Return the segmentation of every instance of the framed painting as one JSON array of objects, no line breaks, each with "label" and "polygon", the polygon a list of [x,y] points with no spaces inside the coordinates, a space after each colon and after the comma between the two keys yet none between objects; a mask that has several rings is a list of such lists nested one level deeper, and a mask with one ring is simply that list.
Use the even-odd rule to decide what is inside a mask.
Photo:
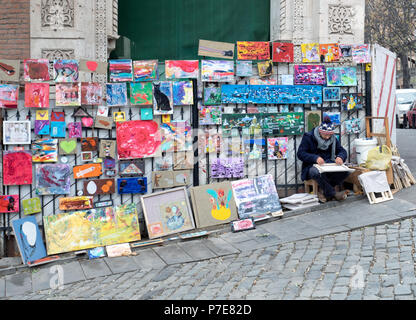
[{"label": "framed painting", "polygon": [[302,58],[302,62],[305,63],[316,62],[320,63],[320,55],[319,44],[317,43],[304,43],[306,44],[301,44]]},{"label": "framed painting", "polygon": [[3,185],[9,186],[16,185],[32,185],[32,155],[30,151],[4,151],[3,156]]},{"label": "framed painting", "polygon": [[237,60],[236,63],[236,76],[241,77],[249,77],[253,75],[253,65],[252,61],[245,61]]},{"label": "framed painting", "polygon": [[324,87],[323,90],[323,101],[326,102],[339,102],[341,99],[341,89],[338,87]]},{"label": "framed painting", "polygon": [[361,93],[346,93],[341,95],[341,105],[343,110],[348,111],[354,111],[358,109],[362,109],[363,107],[363,97]]},{"label": "framed painting", "polygon": [[85,181],[83,183],[83,192],[84,196],[106,195],[112,194],[115,193],[115,180],[111,178],[109,179],[96,179]]},{"label": "framed painting", "polygon": [[199,60],[165,60],[165,73],[166,79],[188,79],[193,78],[197,79],[199,75]]},{"label": "framed painting", "polygon": [[357,71],[356,67],[328,67],[326,68],[327,80],[327,86],[329,87],[336,86],[340,87],[345,86],[357,86]]},{"label": "framed painting", "polygon": [[324,65],[294,65],[294,85],[322,85],[326,84],[325,69]]},{"label": "framed painting", "polygon": [[88,162],[93,160],[93,152],[91,151],[84,151],[86,152],[81,152],[81,161],[84,162]]},{"label": "framed painting", "polygon": [[40,198],[36,197],[35,198],[31,198],[22,200],[22,206],[24,215],[29,215],[41,212],[41,203]]},{"label": "framed painting", "polygon": [[24,81],[40,80],[41,81],[48,81],[50,80],[49,69],[49,60],[47,59],[25,59],[23,63],[24,67]]},{"label": "framed painting", "polygon": [[211,86],[207,86],[209,87],[204,87],[203,96],[203,105],[208,106],[216,105],[220,105],[221,103],[221,87]]},{"label": "framed painting", "polygon": [[117,181],[117,189],[119,194],[143,194],[147,193],[147,178],[145,177],[127,177],[125,178],[118,178]]},{"label": "framed painting", "polygon": [[152,82],[138,82],[136,83],[130,83],[130,103],[133,105],[153,105],[153,89]]},{"label": "framed painting", "polygon": [[49,108],[49,83],[25,83],[25,107],[32,108]]},{"label": "framed painting", "polygon": [[106,84],[106,94],[107,106],[126,106],[127,104],[127,84],[125,83],[108,83],[110,84]]},{"label": "framed painting", "polygon": [[13,108],[13,109],[17,108],[19,95],[19,87],[18,85],[6,84],[0,84],[0,108]]},{"label": "framed painting", "polygon": [[325,62],[332,62],[339,61],[340,57],[340,49],[338,44],[321,44],[319,45],[320,55],[320,59],[322,63]]},{"label": "framed painting", "polygon": [[100,83],[88,82],[82,82],[81,85],[81,101],[82,105],[92,105],[97,106],[101,104],[102,104],[103,94],[103,88],[101,84]]},{"label": "framed painting", "polygon": [[305,112],[306,122],[306,131],[309,132],[313,130],[314,128],[319,127],[322,122],[321,115],[321,111],[307,111]]},{"label": "framed painting", "polygon": [[8,145],[17,144],[21,144],[25,145],[27,144],[31,144],[31,121],[3,121],[3,144]]},{"label": "framed painting", "polygon": [[272,75],[273,73],[273,64],[272,60],[266,60],[268,61],[258,62],[257,65],[258,69],[259,77],[268,77]]},{"label": "framed painting", "polygon": [[160,81],[158,82],[153,82],[153,95],[154,99],[153,100],[154,114],[156,115],[169,114],[173,114],[173,87],[171,81]]},{"label": "framed painting", "polygon": [[205,40],[199,39],[198,55],[201,56],[220,58],[229,59],[233,60],[234,58],[234,54],[235,44],[231,43]]},{"label": "framed painting", "polygon": [[293,63],[294,61],[294,45],[295,44],[291,43],[273,42],[272,46],[273,58],[273,62],[288,63]]},{"label": "framed painting", "polygon": [[268,138],[267,140],[267,144],[268,160],[278,160],[287,159],[288,157],[288,137],[279,137],[277,138]]},{"label": "framed painting", "polygon": [[270,47],[269,42],[257,41],[237,41],[237,60],[266,60],[270,59]]},{"label": "framed painting", "polygon": [[81,106],[81,84],[79,83],[57,83],[56,86],[56,106]]},{"label": "framed painting", "polygon": [[134,77],[134,82],[147,81],[151,81],[158,80],[159,77],[158,72],[158,60],[143,60],[139,61],[133,61]]},{"label": "framed painting", "polygon": [[36,194],[41,195],[49,195],[70,194],[70,179],[71,169],[69,165],[65,164],[40,164],[36,166]]},{"label": "framed painting", "polygon": [[109,60],[109,74],[110,82],[124,82],[133,81],[133,73],[132,60],[130,59],[116,59],[114,60]]},{"label": "framed painting", "polygon": [[75,197],[67,197],[59,198],[59,208],[61,211],[74,210],[84,210],[93,208],[93,197],[91,196],[79,196]]},{"label": "framed painting", "polygon": [[176,81],[172,83],[173,87],[173,103],[175,106],[192,105],[194,104],[193,89],[193,85],[192,81]]},{"label": "framed painting", "polygon": [[47,139],[42,139],[34,141],[32,145],[32,161],[37,163],[40,162],[57,162],[58,160],[58,139],[53,139],[45,138]]},{"label": "framed painting", "polygon": [[167,191],[142,196],[141,199],[146,225],[150,240],[151,239],[194,229],[195,225],[186,189],[184,186]]},{"label": "framed painting", "polygon": [[13,82],[19,82],[20,76],[20,60],[16,60],[0,59],[0,81]]},{"label": "framed painting", "polygon": [[201,60],[201,80],[204,82],[234,82],[234,61],[218,60]]},{"label": "framed painting", "polygon": [[78,81],[79,71],[79,64],[78,60],[65,59],[63,60],[54,60],[53,64],[54,74],[54,81],[58,83],[63,82],[76,82]]}]

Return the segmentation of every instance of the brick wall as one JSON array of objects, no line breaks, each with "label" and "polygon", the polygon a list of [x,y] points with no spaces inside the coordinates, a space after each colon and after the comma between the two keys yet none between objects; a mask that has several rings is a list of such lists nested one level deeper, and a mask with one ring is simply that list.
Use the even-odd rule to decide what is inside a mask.
[{"label": "brick wall", "polygon": [[30,0],[0,0],[0,59],[13,59],[20,60],[30,58]]}]

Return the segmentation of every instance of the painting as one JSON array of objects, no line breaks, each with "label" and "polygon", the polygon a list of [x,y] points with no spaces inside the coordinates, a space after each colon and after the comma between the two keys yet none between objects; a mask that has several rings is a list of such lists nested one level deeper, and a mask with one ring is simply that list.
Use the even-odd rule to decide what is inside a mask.
[{"label": "painting", "polygon": [[192,81],[176,81],[172,83],[173,87],[173,103],[175,106],[192,105],[194,104],[193,89],[193,85]]},{"label": "painting", "polygon": [[41,203],[40,198],[36,197],[35,198],[23,199],[22,202],[22,206],[24,215],[29,215],[41,212]]},{"label": "painting", "polygon": [[169,114],[173,114],[173,87],[171,81],[160,81],[158,82],[153,82],[153,95],[154,99],[153,100],[154,114],[156,115]]},{"label": "painting", "polygon": [[49,111],[47,110],[36,110],[35,116],[35,120],[49,120]]},{"label": "painting", "polygon": [[340,112],[323,112],[323,119],[326,119],[324,118],[329,117],[332,123],[336,125],[340,125],[341,123],[341,116]]},{"label": "painting", "polygon": [[154,121],[144,120],[131,120],[133,121],[118,122],[116,125],[117,149],[119,160],[128,159],[135,159],[160,156],[161,154],[160,148],[161,144],[161,137],[158,123]]},{"label": "painting", "polygon": [[195,225],[185,186],[170,190],[143,196],[141,198],[142,205],[147,229],[150,240],[151,239],[190,230],[194,229]]},{"label": "painting", "polygon": [[184,170],[193,169],[194,165],[194,159],[193,152],[191,151],[186,151],[184,152],[175,152],[173,155],[173,169],[176,170]]},{"label": "painting", "polygon": [[75,197],[67,197],[59,198],[59,208],[61,211],[74,210],[84,210],[93,208],[93,197],[91,196],[79,196]]},{"label": "painting", "polygon": [[49,60],[47,59],[25,59],[24,62],[24,81],[30,81],[35,80],[44,81],[48,81],[50,80],[49,69]]},{"label": "painting", "polygon": [[341,99],[341,89],[338,87],[324,87],[323,90],[323,101],[326,102],[339,102]]},{"label": "painting", "polygon": [[65,164],[40,164],[36,166],[36,194],[41,195],[49,195],[70,194],[70,179],[71,169],[69,165]]},{"label": "painting", "polygon": [[321,115],[321,111],[307,111],[305,112],[306,122],[306,131],[309,132],[313,130],[314,128],[319,127],[322,122]]},{"label": "painting", "polygon": [[340,53],[341,57],[346,58],[352,57],[352,46],[350,45],[343,45],[341,44],[339,45],[340,49]]},{"label": "painting", "polygon": [[341,105],[343,110],[348,111],[353,111],[364,108],[363,107],[363,97],[361,93],[346,93],[341,95]]},{"label": "painting", "polygon": [[98,138],[96,137],[85,137],[81,139],[81,151],[97,151],[98,149]]},{"label": "painting", "polygon": [[53,215],[44,217],[45,238],[47,247],[48,255],[94,248],[100,246],[110,245],[141,240],[140,230],[137,212],[136,204],[132,203],[114,207],[100,208]]},{"label": "painting", "polygon": [[136,160],[124,161],[119,161],[119,175],[122,176],[143,176],[145,173],[145,163],[144,159],[134,159]]},{"label": "painting", "polygon": [[74,180],[75,179],[90,178],[95,177],[99,177],[102,173],[102,167],[101,163],[90,163],[92,164],[87,164],[76,166],[73,167]]},{"label": "painting", "polygon": [[222,132],[224,137],[237,136],[237,137],[241,135],[246,136],[250,135],[257,136],[262,136],[261,123],[261,118],[260,114],[228,114],[222,113]]},{"label": "painting", "polygon": [[115,180],[111,178],[109,179],[98,179],[88,180],[83,182],[83,193],[85,196],[106,195],[112,194],[115,193]]},{"label": "painting", "polygon": [[154,158],[154,170],[157,171],[173,170],[173,155],[172,153],[168,153],[163,157]]},{"label": "painting", "polygon": [[68,134],[69,138],[82,138],[82,123],[80,122],[71,122],[69,123],[68,124]]},{"label": "painting", "polygon": [[96,116],[95,119],[94,124],[94,128],[104,129],[107,130],[111,130],[113,126],[113,122],[114,122],[112,117],[108,117]]},{"label": "painting", "polygon": [[126,106],[127,104],[127,84],[125,83],[110,83],[106,84],[106,94],[107,106]]},{"label": "painting", "polygon": [[16,60],[0,59],[0,81],[13,82],[19,82],[20,76],[20,60]]},{"label": "painting", "polygon": [[153,171],[152,174],[152,189],[158,189],[171,188],[175,186],[174,180],[173,171]]},{"label": "painting", "polygon": [[32,155],[30,151],[3,151],[3,185],[7,186],[18,185],[32,185]]},{"label": "painting", "polygon": [[233,193],[237,208],[238,214],[240,219],[252,218],[256,219],[266,214],[278,214],[283,213],[276,187],[272,175],[265,175],[250,179],[245,179],[231,182]]},{"label": "painting", "polygon": [[62,155],[70,155],[77,154],[77,140],[76,138],[72,138],[70,139],[60,139],[59,142],[59,154]]},{"label": "painting", "polygon": [[292,43],[273,42],[272,46],[273,58],[273,62],[286,63],[293,63],[294,61],[294,47],[293,43]]},{"label": "painting", "polygon": [[353,62],[357,63],[358,64],[362,64],[371,63],[371,59],[370,46],[367,44],[363,44],[359,45],[353,45],[352,48],[352,54]]},{"label": "painting", "polygon": [[288,157],[288,137],[280,137],[278,138],[268,138],[267,141],[267,146],[268,160],[278,160],[287,159]]},{"label": "painting", "polygon": [[152,82],[138,82],[136,83],[130,83],[130,101],[131,105],[153,105],[153,89]]},{"label": "painting", "polygon": [[243,61],[237,60],[236,63],[236,76],[241,77],[249,77],[253,75],[253,66],[252,61]]},{"label": "painting", "polygon": [[281,77],[281,84],[284,85],[294,85],[294,75],[288,75],[282,74]]},{"label": "painting", "polygon": [[97,61],[92,60],[80,59],[79,64],[79,70],[85,72],[95,74],[106,74],[107,72],[108,64],[107,62]]},{"label": "painting", "polygon": [[234,220],[238,219],[237,210],[232,191],[231,182],[222,182],[220,183],[215,183],[207,185],[190,188],[190,192],[193,210],[194,212],[196,224],[198,228],[203,228],[228,223]]},{"label": "painting", "polygon": [[66,123],[61,121],[51,121],[50,123],[51,131],[50,136],[56,138],[65,138],[66,136]]},{"label": "painting", "polygon": [[320,44],[319,48],[320,52],[320,57],[321,63],[326,62],[332,62],[339,61],[340,57],[340,49],[338,44]]},{"label": "painting", "polygon": [[189,185],[191,176],[191,171],[189,170],[182,170],[178,171],[173,171],[173,175],[174,185],[177,186],[184,186]]},{"label": "painting", "polygon": [[200,39],[199,41],[198,56],[211,57],[229,59],[233,60],[234,58],[234,52],[235,44],[233,43],[220,42],[214,41],[202,40]]},{"label": "painting", "polygon": [[102,104],[103,92],[103,88],[101,84],[100,83],[88,82],[82,82],[81,85],[81,101],[82,105],[92,105],[97,106],[101,104]]},{"label": "painting", "polygon": [[201,80],[204,82],[234,82],[234,61],[218,60],[201,60]]},{"label": "painting", "polygon": [[87,253],[88,253],[88,258],[91,259],[101,258],[106,256],[105,249],[104,247],[95,247],[97,248],[89,249]]},{"label": "painting", "polygon": [[117,189],[119,194],[145,194],[147,191],[147,178],[145,177],[127,177],[125,178],[121,178],[117,179]]},{"label": "painting", "polygon": [[268,77],[272,75],[273,73],[273,64],[272,60],[268,60],[266,61],[257,63],[258,71],[260,77]]},{"label": "painting", "polygon": [[56,122],[65,122],[65,112],[53,111],[52,110],[51,117],[51,121]]},{"label": "painting", "polygon": [[343,86],[357,86],[357,69],[354,67],[328,67],[326,68],[327,78],[327,86],[331,86],[329,87],[336,86],[340,87]]},{"label": "painting", "polygon": [[106,106],[98,106],[97,111],[97,115],[102,116],[103,116],[107,117],[108,115],[109,108]]},{"label": "painting", "polygon": [[81,152],[81,161],[83,162],[87,162],[92,161],[93,157],[93,155],[92,151],[84,151],[86,152]]},{"label": "painting", "polygon": [[58,139],[53,139],[45,138],[47,139],[42,139],[34,141],[32,145],[32,161],[35,162],[57,162],[58,160]]},{"label": "painting", "polygon": [[123,243],[125,244],[119,244],[108,246],[106,246],[107,256],[110,258],[125,256],[128,256],[132,254],[132,252],[129,244],[127,243]]},{"label": "painting", "polygon": [[109,74],[110,82],[124,82],[133,81],[133,75],[132,60],[130,59],[117,59],[115,60],[109,60]]},{"label": "painting", "polygon": [[204,87],[203,96],[203,105],[208,106],[216,105],[220,105],[221,103],[221,87],[211,86],[207,86],[209,87]]},{"label": "painting", "polygon": [[54,80],[56,83],[65,82],[74,82],[78,81],[79,71],[79,65],[78,60],[65,59],[63,60],[54,60],[53,64],[54,76]]},{"label": "painting", "polygon": [[166,79],[188,79],[193,78],[197,79],[199,75],[199,60],[165,60],[165,73]]},{"label": "painting", "polygon": [[0,213],[14,213],[19,212],[20,208],[19,207],[19,195],[0,195]]},{"label": "painting", "polygon": [[199,113],[199,124],[202,125],[219,125],[221,124],[222,106],[205,106],[200,108]]},{"label": "painting", "polygon": [[38,260],[43,258],[47,256],[46,250],[44,245],[40,231],[35,217],[31,216],[12,221],[12,227],[23,263],[24,264]]},{"label": "painting", "polygon": [[243,141],[244,153],[246,157],[250,160],[255,160],[262,159],[265,157],[266,151],[265,153],[266,148],[265,143],[265,139],[257,138],[253,138],[255,139],[244,139]]},{"label": "painting", "polygon": [[320,62],[320,55],[319,44],[317,43],[309,43],[305,44],[301,44],[302,58],[302,62],[305,63],[316,62]]},{"label": "painting", "polygon": [[116,141],[114,140],[106,140],[102,139],[100,140],[99,151],[99,157],[105,158],[109,157],[114,159],[116,156]]},{"label": "painting", "polygon": [[134,77],[134,82],[147,81],[151,81],[158,80],[158,60],[143,60],[139,61],[133,61]]},{"label": "painting", "polygon": [[31,144],[31,121],[3,121],[3,144],[7,145],[18,144]]},{"label": "painting", "polygon": [[140,111],[140,119],[143,120],[153,120],[153,109],[151,108],[141,108]]},{"label": "painting", "polygon": [[121,112],[114,112],[113,115],[113,120],[116,122],[122,121],[126,121],[126,113],[123,111],[119,111]]},{"label": "painting", "polygon": [[6,84],[0,84],[0,108],[17,108],[19,93],[19,87],[18,85]]},{"label": "painting", "polygon": [[261,78],[253,77],[249,79],[249,84],[252,85],[263,85],[268,86],[273,85],[277,85],[277,79],[267,78]]},{"label": "painting", "polygon": [[80,106],[81,104],[81,84],[79,83],[57,83],[56,86],[56,106]]},{"label": "painting", "polygon": [[322,85],[326,84],[325,71],[325,67],[322,65],[294,65],[294,85]]},{"label": "painting", "polygon": [[237,158],[214,158],[211,162],[211,178],[217,179],[224,178],[242,178],[245,176],[244,171],[245,164],[243,158],[235,157]]},{"label": "painting", "polygon": [[25,107],[32,108],[49,108],[49,83],[25,83]]},{"label": "painting", "polygon": [[222,103],[237,104],[318,104],[322,104],[322,86],[310,86],[306,85],[292,86],[273,85],[268,86],[264,85],[223,85],[221,89],[222,93]]},{"label": "painting", "polygon": [[352,118],[354,119],[347,120],[346,119],[344,123],[345,125],[345,130],[346,134],[360,134],[361,132],[361,121],[360,119]]},{"label": "painting", "polygon": [[237,60],[266,60],[270,59],[270,49],[269,42],[255,41],[237,41]]}]

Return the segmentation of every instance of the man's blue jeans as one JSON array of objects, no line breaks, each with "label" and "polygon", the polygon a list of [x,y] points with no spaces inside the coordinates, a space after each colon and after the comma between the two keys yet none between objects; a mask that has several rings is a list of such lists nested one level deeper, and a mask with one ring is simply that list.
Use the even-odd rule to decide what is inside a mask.
[{"label": "man's blue jeans", "polygon": [[306,180],[312,179],[316,181],[323,192],[324,196],[328,199],[334,198],[336,192],[334,188],[337,185],[342,185],[343,181],[351,174],[348,172],[343,172],[325,173],[321,174],[317,168],[311,166],[308,173],[308,179]]}]

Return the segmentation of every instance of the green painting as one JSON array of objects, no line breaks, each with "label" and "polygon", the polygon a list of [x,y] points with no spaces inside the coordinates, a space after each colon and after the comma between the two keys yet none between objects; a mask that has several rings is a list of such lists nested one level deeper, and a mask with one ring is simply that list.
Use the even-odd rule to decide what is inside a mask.
[{"label": "green painting", "polygon": [[130,83],[130,103],[133,105],[152,105],[153,103],[153,89],[152,82],[140,82],[136,83]]},{"label": "green painting", "polygon": [[36,198],[33,198],[22,200],[22,204],[24,213],[25,215],[29,215],[41,212],[41,203],[39,198],[35,197]]}]

